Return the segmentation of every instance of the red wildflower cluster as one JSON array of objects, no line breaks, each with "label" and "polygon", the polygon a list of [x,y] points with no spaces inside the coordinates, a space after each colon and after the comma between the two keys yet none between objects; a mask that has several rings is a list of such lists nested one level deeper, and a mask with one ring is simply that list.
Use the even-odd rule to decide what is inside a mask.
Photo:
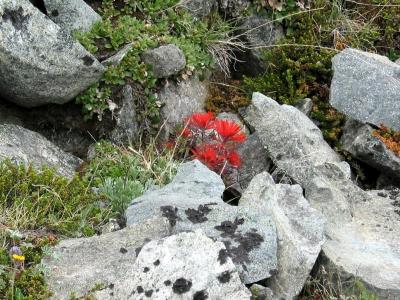
[{"label": "red wildflower cluster", "polygon": [[236,168],[240,167],[241,163],[240,157],[236,150],[237,144],[246,141],[246,135],[237,123],[231,120],[227,120],[217,119],[213,113],[207,112],[209,113],[195,113],[185,120],[185,127],[182,132],[182,135],[190,140],[190,143],[194,157],[198,159],[208,166],[211,169],[218,172],[223,172],[230,168]]}]

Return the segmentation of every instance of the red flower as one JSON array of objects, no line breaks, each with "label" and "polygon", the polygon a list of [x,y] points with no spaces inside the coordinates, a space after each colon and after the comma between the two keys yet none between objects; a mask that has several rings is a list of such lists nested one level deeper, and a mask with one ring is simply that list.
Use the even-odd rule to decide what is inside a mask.
[{"label": "red flower", "polygon": [[236,122],[228,120],[222,120],[218,119],[213,122],[213,124],[215,129],[217,133],[221,136],[224,141],[224,142],[231,141],[240,142],[244,142],[246,139],[246,134],[242,132],[240,127]]},{"label": "red flower", "polygon": [[211,128],[212,124],[215,119],[215,115],[211,112],[206,112],[208,113],[195,113],[190,116],[187,120],[188,127],[189,126],[193,126],[203,130]]},{"label": "red flower", "polygon": [[241,160],[239,154],[235,151],[231,151],[228,156],[227,159],[231,166],[237,168],[239,168],[241,164]]},{"label": "red flower", "polygon": [[209,167],[213,169],[216,169],[220,164],[224,162],[224,158],[220,156],[216,149],[211,145],[207,144],[203,144],[196,148],[192,150],[192,151],[195,156],[195,157],[201,161]]},{"label": "red flower", "polygon": [[189,138],[192,134],[192,132],[186,127],[182,130],[181,135],[182,136],[186,138]]}]

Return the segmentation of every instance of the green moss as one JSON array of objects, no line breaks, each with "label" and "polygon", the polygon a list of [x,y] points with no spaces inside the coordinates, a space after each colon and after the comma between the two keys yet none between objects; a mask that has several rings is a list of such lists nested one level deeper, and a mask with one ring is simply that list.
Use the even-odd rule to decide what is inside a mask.
[{"label": "green moss", "polygon": [[208,48],[214,41],[224,39],[230,30],[230,25],[215,15],[206,20],[196,20],[188,13],[177,6],[178,0],[161,1],[157,0],[138,1],[129,0],[116,7],[112,1],[103,1],[101,12],[104,20],[95,24],[90,32],[84,33],[75,33],[76,38],[90,51],[95,55],[107,57],[119,50],[122,46],[132,43],[132,48],[118,66],[109,66],[100,82],[94,85],[77,97],[77,102],[83,105],[83,109],[88,119],[95,115],[100,116],[108,110],[109,100],[116,101],[117,95],[109,92],[117,89],[114,88],[130,81],[140,83],[148,100],[147,104],[139,114],[155,123],[159,120],[159,107],[154,96],[154,89],[158,82],[151,72],[151,68],[143,63],[140,58],[142,53],[151,48],[170,43],[175,44],[183,50],[187,63],[185,72],[202,71],[213,66],[212,55],[208,52]]}]

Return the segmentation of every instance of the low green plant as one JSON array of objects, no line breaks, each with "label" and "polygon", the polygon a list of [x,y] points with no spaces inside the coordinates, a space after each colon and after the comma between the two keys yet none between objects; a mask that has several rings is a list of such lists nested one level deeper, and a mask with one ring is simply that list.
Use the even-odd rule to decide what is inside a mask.
[{"label": "low green plant", "polygon": [[212,67],[214,63],[213,55],[217,57],[221,52],[215,51],[218,45],[228,38],[231,29],[230,25],[215,15],[206,20],[196,20],[187,12],[178,6],[178,0],[170,0],[166,1],[154,0],[139,1],[133,0],[127,0],[117,8],[111,0],[103,1],[101,12],[103,16],[103,20],[94,25],[88,33],[76,32],[75,36],[86,49],[99,57],[108,57],[126,45],[131,44],[132,48],[119,64],[109,66],[100,81],[85,91],[77,97],[77,102],[83,105],[83,111],[88,119],[96,115],[101,118],[102,114],[109,109],[109,102],[117,102],[118,95],[113,91],[118,91],[117,87],[131,81],[137,82],[142,86],[144,95],[148,100],[139,117],[148,118],[154,123],[158,122],[160,105],[155,101],[154,89],[158,81],[153,75],[150,67],[141,62],[141,55],[147,50],[164,44],[173,43],[182,49],[185,55],[187,64],[183,74],[197,72],[201,74],[204,70]]},{"label": "low green plant", "polygon": [[131,147],[126,148],[118,147],[107,141],[103,141],[96,144],[95,149],[95,156],[86,167],[84,171],[84,179],[90,186],[98,189],[99,194],[104,196],[114,216],[118,218],[122,226],[125,221],[125,211],[127,207],[133,199],[141,195],[152,185],[161,186],[170,182],[175,174],[177,164],[173,158],[173,154],[170,150],[159,151],[153,141],[145,148],[139,147],[137,151]]}]

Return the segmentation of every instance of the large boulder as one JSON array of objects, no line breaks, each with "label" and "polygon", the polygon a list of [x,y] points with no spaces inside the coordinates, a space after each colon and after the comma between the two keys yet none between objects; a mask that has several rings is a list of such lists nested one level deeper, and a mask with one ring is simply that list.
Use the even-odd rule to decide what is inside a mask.
[{"label": "large boulder", "polygon": [[153,217],[168,217],[174,233],[193,231],[200,229],[209,237],[223,243],[226,247],[226,251],[221,256],[231,257],[238,270],[241,277],[245,283],[252,283],[267,278],[276,273],[277,260],[276,255],[276,231],[274,223],[269,214],[261,213],[255,210],[244,207],[234,207],[223,202],[221,198],[224,188],[224,184],[218,175],[196,160],[182,165],[173,181],[168,185],[160,189],[149,191],[139,198],[134,199],[126,213],[128,225],[140,223]]},{"label": "large boulder", "polygon": [[221,260],[220,253],[225,252],[227,248],[220,242],[216,242],[206,236],[200,231],[176,234],[160,240],[154,240],[143,246],[135,262],[124,276],[125,280],[121,280],[113,290],[113,297],[99,297],[103,299],[140,299],[144,298],[159,299],[250,299],[250,293],[240,279],[236,268],[231,259]]},{"label": "large boulder", "polygon": [[255,128],[268,152],[278,167],[289,176],[295,179],[305,189],[305,196],[311,206],[321,212],[327,221],[326,230],[327,242],[321,247],[327,262],[325,266],[328,270],[335,273],[339,270],[347,281],[357,278],[363,282],[367,288],[377,294],[383,299],[398,299],[400,295],[400,254],[399,249],[400,239],[398,235],[400,224],[397,206],[399,201],[366,192],[361,189],[351,181],[349,167],[346,163],[340,162],[339,158],[322,139],[321,133],[315,126],[311,126],[312,122],[294,108],[287,108],[279,105],[271,99],[257,93],[253,99],[253,103],[248,110],[246,120]]},{"label": "large boulder", "polygon": [[49,103],[62,104],[68,102],[101,77],[104,69],[100,63],[67,33],[43,14],[27,0],[2,0],[0,4],[0,95],[12,102],[25,107],[34,107]]},{"label": "large boulder", "polygon": [[208,95],[208,81],[200,81],[197,76],[190,77],[190,79],[176,83],[171,81],[161,89],[156,98],[162,103],[161,116],[165,124],[164,128],[167,134],[173,132],[176,126],[184,124],[184,119],[195,112],[200,112],[204,110],[205,102]]},{"label": "large boulder", "polygon": [[396,130],[400,130],[400,86],[398,82],[400,71],[400,65],[390,61],[387,57],[354,49],[348,48],[335,56],[332,61],[334,74],[332,81],[330,92],[330,101],[331,105],[343,113],[355,119],[364,123],[368,122],[377,126],[383,124]]},{"label": "large boulder", "polygon": [[175,75],[185,68],[186,64],[186,60],[185,56],[183,52],[180,48],[173,44],[169,44],[153,49],[148,50],[142,54],[142,58],[143,62],[151,66],[153,73],[156,78],[165,78],[170,76]]},{"label": "large boulder", "polygon": [[77,167],[83,162],[80,159],[63,151],[39,134],[24,128],[18,125],[10,124],[0,124],[0,160],[9,159],[17,163],[33,164],[36,167],[46,166],[54,168],[62,175],[69,177],[73,176]]},{"label": "large boulder", "polygon": [[[157,239],[165,237],[170,234],[169,225],[167,219],[155,219],[118,231],[102,235],[85,238],[67,239],[60,242],[52,251],[52,255],[44,258],[42,262],[50,272],[47,281],[49,286],[54,294],[52,299],[63,300],[71,299],[72,294],[77,298],[86,296],[92,291],[100,288],[105,295],[95,299],[128,299],[121,296],[132,292],[133,288],[132,285],[124,285],[125,280],[132,280],[132,268],[141,249],[144,245],[152,239]],[[110,296],[114,289],[118,289],[120,294],[114,294],[115,298]]]},{"label": "large boulder", "polygon": [[92,25],[97,22],[101,20],[101,16],[96,13],[91,7],[82,0],[71,0],[67,1],[61,0],[43,0],[44,5],[51,20],[52,20],[62,28],[68,32],[77,31],[89,31]]},{"label": "large boulder", "polygon": [[324,231],[325,225],[325,219],[316,209],[312,208],[304,197],[302,188],[298,185],[275,184],[272,178],[272,176],[265,172],[255,176],[239,201],[239,206],[251,207],[255,209],[271,215],[277,227],[278,243],[278,272],[268,280],[268,287],[272,289],[274,295],[280,299],[294,299],[301,291],[314,265],[321,250],[321,246],[325,241]]},{"label": "large boulder", "polygon": [[385,174],[393,177],[400,178],[400,158],[394,152],[387,148],[384,142],[377,137],[373,135],[374,129],[369,125],[360,123],[355,120],[348,120],[345,125],[343,132],[343,135],[340,141],[343,149],[350,153],[355,157]]}]

